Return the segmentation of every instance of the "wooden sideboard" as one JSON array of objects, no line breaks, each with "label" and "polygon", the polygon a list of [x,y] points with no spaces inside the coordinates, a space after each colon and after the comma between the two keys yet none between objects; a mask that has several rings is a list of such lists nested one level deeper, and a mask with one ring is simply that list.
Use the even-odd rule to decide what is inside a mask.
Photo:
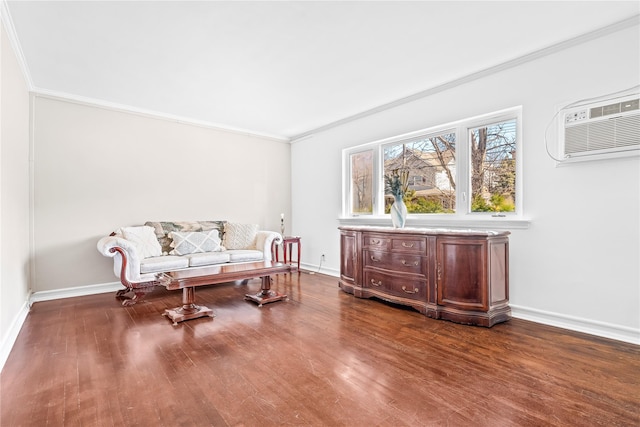
[{"label": "wooden sideboard", "polygon": [[373,297],[399,304],[411,306],[429,317],[448,320],[458,323],[490,327],[511,318],[511,310],[509,306],[508,265],[508,238],[509,232],[442,229],[344,226],[339,228],[341,237],[341,260],[339,285],[342,290],[361,298]]}]

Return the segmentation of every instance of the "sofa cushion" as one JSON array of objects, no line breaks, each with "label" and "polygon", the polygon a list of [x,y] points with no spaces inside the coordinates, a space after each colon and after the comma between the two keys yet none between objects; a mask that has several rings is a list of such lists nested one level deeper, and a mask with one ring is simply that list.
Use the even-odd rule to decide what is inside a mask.
[{"label": "sofa cushion", "polygon": [[192,231],[206,231],[214,229],[219,230],[219,236],[222,240],[224,231],[224,225],[226,221],[181,221],[177,222],[159,221],[157,222],[147,221],[144,225],[153,227],[157,238],[162,248],[163,253],[168,254],[172,249],[170,245],[172,241],[168,234],[173,231],[179,231],[183,232]]},{"label": "sofa cushion", "polygon": [[211,265],[226,263],[230,261],[230,255],[226,252],[206,252],[204,253],[196,253],[186,256],[189,260],[189,266],[191,267]]},{"label": "sofa cushion", "polygon": [[179,231],[170,232],[168,236],[172,239],[170,247],[174,249],[169,252],[172,255],[186,255],[196,253],[220,251],[221,247],[220,245],[221,241],[218,234],[218,230],[213,229],[213,230],[198,232],[177,232]]},{"label": "sofa cushion", "polygon": [[229,250],[225,252],[229,255],[230,262],[241,262],[256,261],[260,261],[264,259],[264,255],[262,251],[256,250]]},{"label": "sofa cushion", "polygon": [[225,227],[225,232],[223,241],[223,245],[227,250],[236,249],[255,249],[256,238],[258,230],[258,224],[243,224],[226,222]]},{"label": "sofa cushion", "polygon": [[183,257],[171,255],[163,256],[148,258],[141,261],[140,266],[140,274],[149,273],[165,272],[189,267],[189,261],[187,257]]},{"label": "sofa cushion", "polygon": [[148,226],[136,226],[132,227],[123,227],[121,230],[123,237],[134,245],[141,259],[158,256],[162,255],[162,249],[157,239],[153,228]]}]

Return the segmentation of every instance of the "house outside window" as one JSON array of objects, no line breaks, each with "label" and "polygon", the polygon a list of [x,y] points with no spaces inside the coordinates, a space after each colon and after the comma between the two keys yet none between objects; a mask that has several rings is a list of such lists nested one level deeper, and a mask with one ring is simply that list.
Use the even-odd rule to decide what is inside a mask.
[{"label": "house outside window", "polygon": [[[407,142],[393,143],[382,147],[383,155],[383,173],[388,176],[394,170],[401,170],[408,171],[408,180],[405,192],[405,202],[409,213],[455,213],[455,131],[416,139]],[[393,196],[385,195],[385,213],[389,213],[390,207],[393,202]]]},{"label": "house outside window", "polygon": [[344,150],[345,168],[343,187],[345,193],[343,209],[343,216],[352,218],[365,215],[382,217],[388,213],[393,200],[392,196],[384,194],[384,176],[396,171],[402,171],[406,177],[404,200],[411,218],[452,218],[521,216],[521,160],[519,155],[521,142],[521,108],[517,107],[403,135]]}]

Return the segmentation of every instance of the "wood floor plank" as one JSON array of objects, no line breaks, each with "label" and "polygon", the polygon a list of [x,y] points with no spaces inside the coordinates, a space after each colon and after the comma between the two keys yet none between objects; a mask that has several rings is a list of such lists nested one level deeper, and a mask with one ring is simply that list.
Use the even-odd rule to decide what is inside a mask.
[{"label": "wood floor plank", "polygon": [[242,297],[260,290],[260,279],[197,288],[196,301],[213,309],[216,317],[191,320],[175,326],[161,312],[181,304],[181,294],[159,288],[147,296],[147,301],[125,308],[110,293],[34,304],[0,376],[1,426],[263,426],[267,425],[328,426],[640,426],[640,347],[516,319],[486,329],[430,319],[411,309],[375,300],[358,299],[339,290],[336,278],[304,273],[275,276],[271,287],[289,296],[289,300],[258,306]]}]

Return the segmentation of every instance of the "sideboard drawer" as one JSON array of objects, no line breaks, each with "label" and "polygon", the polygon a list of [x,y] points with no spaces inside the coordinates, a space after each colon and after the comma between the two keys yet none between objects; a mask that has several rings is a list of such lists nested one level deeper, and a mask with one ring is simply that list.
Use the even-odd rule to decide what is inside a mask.
[{"label": "sideboard drawer", "polygon": [[411,299],[422,300],[426,300],[426,279],[420,277],[415,275],[407,276],[393,275],[365,268],[364,271],[364,287],[379,291],[385,293]]},{"label": "sideboard drawer", "polygon": [[381,235],[374,234],[368,233],[363,233],[363,249],[373,249],[388,250],[391,245],[391,238]]},{"label": "sideboard drawer", "polygon": [[392,251],[397,252],[411,252],[425,254],[426,252],[426,238],[417,238],[403,237],[401,238],[393,238],[391,243],[391,247]]},{"label": "sideboard drawer", "polygon": [[367,266],[399,272],[419,274],[427,276],[426,265],[426,257],[408,253],[407,254],[372,250],[365,250],[363,262],[365,267]]}]

